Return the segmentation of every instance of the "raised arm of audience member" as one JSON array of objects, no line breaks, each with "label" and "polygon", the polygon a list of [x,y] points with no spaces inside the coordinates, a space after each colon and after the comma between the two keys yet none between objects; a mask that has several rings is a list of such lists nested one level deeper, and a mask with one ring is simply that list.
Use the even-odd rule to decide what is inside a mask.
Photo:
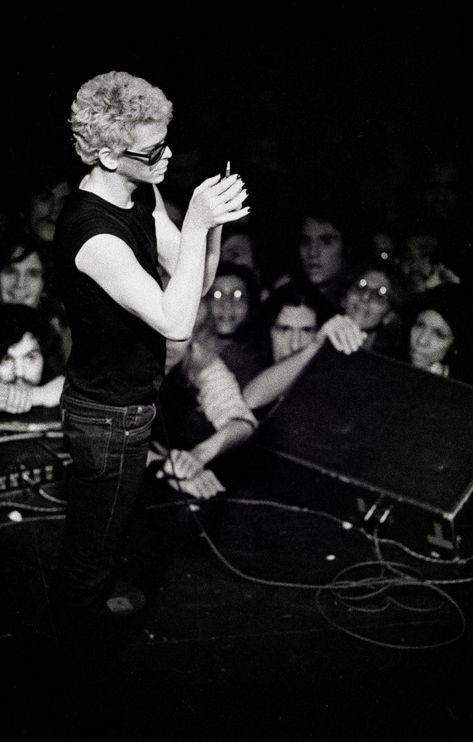
[{"label": "raised arm of audience member", "polygon": [[351,318],[343,315],[335,315],[328,320],[318,329],[317,324],[317,311],[305,291],[291,282],[282,286],[275,290],[265,303],[268,314],[272,319],[269,330],[271,341],[273,364],[264,370],[245,386],[243,393],[243,397],[251,409],[261,408],[275,400],[287,390],[328,338],[336,350],[348,354],[356,351],[361,347],[366,335]]},{"label": "raised arm of audience member", "polygon": [[[207,465],[218,456],[246,441],[252,434],[257,424],[256,419],[244,401],[236,379],[223,361],[206,343],[202,335],[200,340],[193,340],[186,344],[180,343],[182,358],[168,374],[163,385],[162,397],[163,423],[165,429],[151,447],[148,457],[148,466],[155,460],[159,467],[156,473],[159,478],[166,478],[171,487],[196,497],[208,498],[225,489]],[[169,449],[164,448],[163,440],[169,441]]]}]

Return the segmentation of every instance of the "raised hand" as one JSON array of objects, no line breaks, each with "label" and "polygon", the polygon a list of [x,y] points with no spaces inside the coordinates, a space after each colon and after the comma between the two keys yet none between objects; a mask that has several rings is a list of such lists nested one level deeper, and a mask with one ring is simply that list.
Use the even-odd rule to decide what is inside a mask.
[{"label": "raised hand", "polygon": [[349,354],[358,350],[362,345],[367,336],[366,332],[362,331],[354,321],[346,315],[335,315],[325,322],[318,333],[318,337],[327,337],[337,351],[343,352]]},{"label": "raised hand", "polygon": [[249,213],[249,207],[242,207],[248,195],[243,182],[236,173],[222,179],[220,175],[205,179],[194,191],[188,207],[184,221],[195,227],[209,229],[232,221],[236,221]]}]

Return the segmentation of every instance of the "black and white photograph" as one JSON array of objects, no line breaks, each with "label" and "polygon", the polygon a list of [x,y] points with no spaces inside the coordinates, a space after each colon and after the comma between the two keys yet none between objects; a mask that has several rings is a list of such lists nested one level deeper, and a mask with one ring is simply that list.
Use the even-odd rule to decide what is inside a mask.
[{"label": "black and white photograph", "polygon": [[56,6],[10,9],[0,58],[2,166],[0,216],[0,641],[2,676],[2,742],[109,742],[422,742],[464,738],[473,721],[473,128],[470,99],[473,35],[466,9],[457,3],[400,7],[339,2],[328,6],[271,8],[217,7],[208,15],[183,8]]}]

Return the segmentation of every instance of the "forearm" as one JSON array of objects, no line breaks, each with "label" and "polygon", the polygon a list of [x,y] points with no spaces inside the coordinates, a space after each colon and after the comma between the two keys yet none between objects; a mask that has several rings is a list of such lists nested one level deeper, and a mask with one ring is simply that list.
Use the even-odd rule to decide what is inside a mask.
[{"label": "forearm", "polygon": [[[141,266],[129,245],[122,239],[106,233],[94,235],[83,244],[75,258],[76,267],[97,283],[113,300],[167,338],[179,340],[188,339],[191,335],[202,295],[207,253],[207,237],[209,230],[229,221],[235,221],[248,213],[248,208],[241,208],[246,194],[236,176],[231,176],[221,183],[219,175],[207,179],[195,189],[179,233],[164,213],[162,199],[156,199],[155,219],[162,228],[156,236],[161,269],[172,274],[164,290],[158,281]],[[218,234],[211,241],[208,268],[208,278],[213,278],[219,241]],[[167,259],[163,258],[168,251]]]},{"label": "forearm", "polygon": [[245,387],[242,394],[244,400],[251,409],[256,409],[272,402],[287,390],[322,346],[324,339],[317,338],[315,341],[299,352],[292,355],[264,370]]},{"label": "forearm", "polygon": [[59,375],[47,383],[41,386],[32,387],[32,406],[56,407],[59,404],[65,378],[63,375]]},{"label": "forearm", "polygon": [[210,230],[209,230],[207,238],[207,247],[202,295],[206,294],[212,285],[215,279],[216,273],[220,259],[222,228],[221,225]]},{"label": "forearm", "polygon": [[247,421],[241,420],[231,420],[229,423],[193,448],[190,452],[205,465],[219,455],[241,444],[251,436],[254,430],[254,426]]},{"label": "forearm", "polygon": [[198,229],[184,224],[181,236],[181,242],[176,267],[164,291],[162,298],[162,311],[166,325],[169,329],[166,336],[172,339],[187,339],[191,335],[202,294],[206,256],[207,229]]}]

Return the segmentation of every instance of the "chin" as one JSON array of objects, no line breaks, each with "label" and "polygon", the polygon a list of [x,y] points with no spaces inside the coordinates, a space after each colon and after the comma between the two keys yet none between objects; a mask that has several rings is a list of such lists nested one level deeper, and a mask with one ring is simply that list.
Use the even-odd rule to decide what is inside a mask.
[{"label": "chin", "polygon": [[323,275],[319,272],[310,271],[308,274],[309,279],[312,284],[318,285],[324,283],[325,280]]},{"label": "chin", "polygon": [[163,171],[160,172],[152,173],[150,178],[151,182],[155,183],[159,183],[163,181],[165,177],[166,173],[166,171],[162,172]]},{"label": "chin", "polygon": [[414,354],[411,357],[411,362],[415,367],[422,368],[428,368],[433,362]]}]

